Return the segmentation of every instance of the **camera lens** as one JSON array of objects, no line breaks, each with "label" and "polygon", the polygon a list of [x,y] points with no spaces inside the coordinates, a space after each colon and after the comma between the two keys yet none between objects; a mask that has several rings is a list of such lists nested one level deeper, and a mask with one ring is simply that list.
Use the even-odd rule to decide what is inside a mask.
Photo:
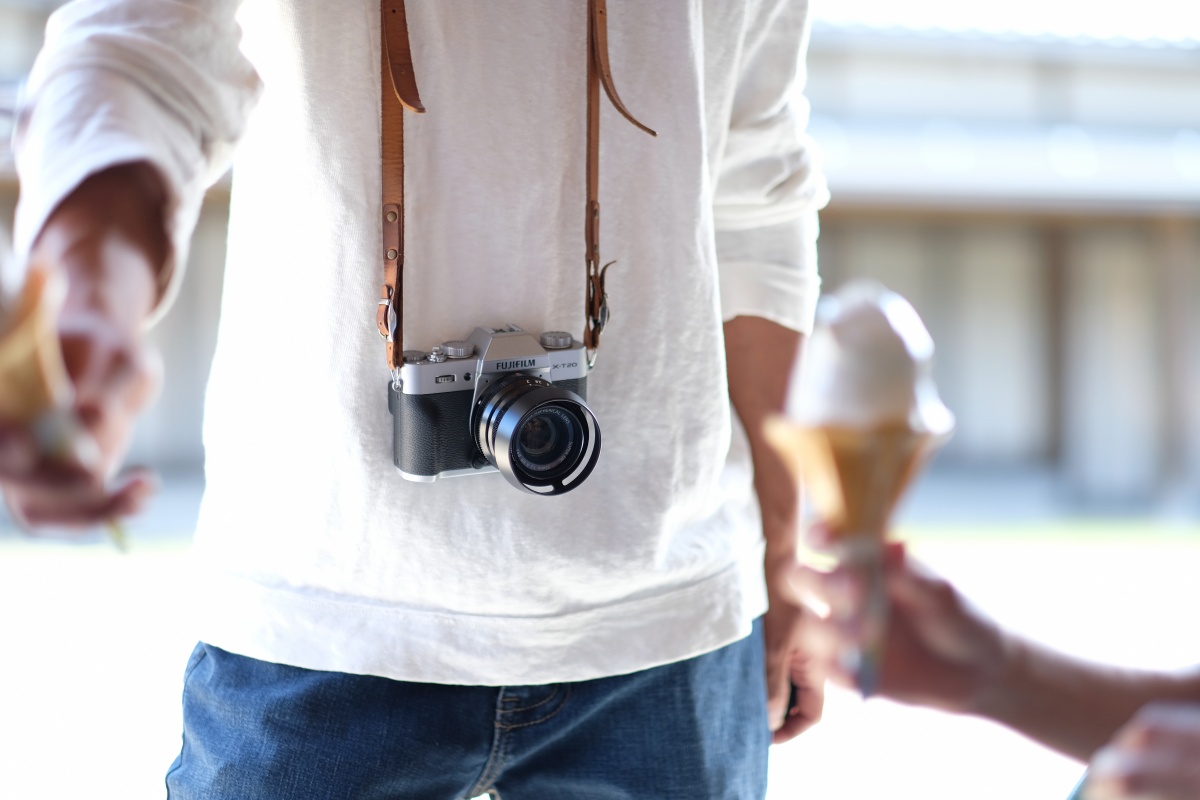
[{"label": "camera lens", "polygon": [[502,378],[484,391],[478,399],[473,420],[477,442],[484,456],[514,485],[524,490],[540,494],[561,494],[574,488],[590,474],[599,456],[600,432],[594,416],[584,400],[575,393],[537,377],[523,374],[514,374]]},{"label": "camera lens", "polygon": [[582,435],[578,422],[568,411],[554,405],[548,405],[537,409],[519,423],[512,449],[514,455],[524,469],[533,474],[545,476],[557,470],[570,461],[577,450],[576,443]]},{"label": "camera lens", "polygon": [[516,444],[518,454],[522,455],[522,460],[538,458],[554,452],[554,447],[559,439],[559,433],[562,425],[560,420],[547,419],[547,415],[551,413],[560,414],[558,410],[551,408],[537,410],[522,426]]}]

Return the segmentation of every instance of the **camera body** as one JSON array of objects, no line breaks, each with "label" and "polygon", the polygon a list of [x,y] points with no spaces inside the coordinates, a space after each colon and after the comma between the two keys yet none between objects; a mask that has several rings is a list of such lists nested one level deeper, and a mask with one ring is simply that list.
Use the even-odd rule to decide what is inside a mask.
[{"label": "camera body", "polygon": [[600,429],[585,399],[589,366],[585,347],[568,333],[550,331],[536,337],[511,324],[500,328],[476,328],[466,340],[446,342],[428,351],[405,351],[398,379],[389,382],[389,409],[393,418],[394,465],[405,479],[426,483],[440,478],[499,471],[517,488],[537,494],[560,494],[578,486],[593,469],[600,450]]}]

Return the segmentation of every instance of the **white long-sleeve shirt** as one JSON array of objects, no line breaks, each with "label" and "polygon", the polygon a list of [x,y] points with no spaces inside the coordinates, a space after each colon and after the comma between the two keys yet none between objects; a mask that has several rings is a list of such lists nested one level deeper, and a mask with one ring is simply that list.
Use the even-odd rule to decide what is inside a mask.
[{"label": "white long-sleeve shirt", "polygon": [[[616,260],[607,279],[612,315],[587,392],[604,436],[599,464],[580,488],[550,499],[518,492],[496,473],[418,484],[401,479],[392,463],[392,425],[385,394],[389,376],[374,320],[380,282],[379,5],[371,0],[249,0],[238,16],[234,0],[83,0],[56,12],[31,79],[15,142],[22,189],[16,244],[26,251],[52,208],[86,176],[118,162],[147,159],[169,183],[175,262],[181,264],[204,189],[237,148],[220,334],[207,397],[205,432],[207,488],[195,542],[203,577],[201,636],[209,643],[253,657],[305,667],[436,683],[489,684],[555,682],[624,673],[697,655],[740,638],[765,608],[761,537],[746,445],[735,429],[727,393],[722,322],[738,315],[757,315],[806,332],[816,299],[816,213],[827,194],[801,135],[807,111],[800,95],[807,3],[782,0],[608,0],[609,49],[615,83],[629,110],[660,134],[655,140],[636,130],[602,100],[601,257]],[[530,330],[582,331],[586,1],[409,2],[407,6],[416,75],[427,115],[406,117],[405,346],[424,348],[508,321]]]}]

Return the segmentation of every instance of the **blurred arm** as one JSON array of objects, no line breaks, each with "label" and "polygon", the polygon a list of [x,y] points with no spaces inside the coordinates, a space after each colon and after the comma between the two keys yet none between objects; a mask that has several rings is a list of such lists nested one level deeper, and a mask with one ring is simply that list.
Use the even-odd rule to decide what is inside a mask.
[{"label": "blurred arm", "polygon": [[994,685],[980,695],[969,711],[995,720],[1061,752],[1086,761],[1144,706],[1153,701],[1174,700],[1200,701],[1200,670],[1181,672],[1158,672],[1124,669],[1081,660],[1029,641],[1013,639],[1005,666]]},{"label": "blurred arm", "polygon": [[[752,455],[755,489],[762,516],[762,529],[766,544],[765,569],[769,607],[764,623],[768,688],[768,715],[776,742],[786,741],[819,720],[823,705],[823,686],[812,679],[801,639],[804,612],[783,590],[788,573],[795,563],[801,504],[800,489],[772,446],[763,438],[763,421],[784,410],[790,371],[803,344],[803,334],[759,317],[738,317],[724,324],[731,402],[746,431]],[[798,689],[795,707],[787,707],[793,683]]]},{"label": "blurred arm", "polygon": [[62,525],[81,528],[140,510],[155,484],[145,472],[111,481],[124,457],[137,416],[154,397],[162,369],[143,339],[148,316],[165,305],[177,282],[206,187],[222,173],[259,90],[257,75],[240,53],[235,0],[76,0],[53,13],[21,106],[13,145],[21,188],[15,234],[18,258],[61,273],[67,278],[67,298],[58,321],[59,338],[74,391],[70,410],[99,446],[97,454],[69,463],[47,454],[31,430],[12,425],[0,425],[0,488],[15,520],[27,526]]},{"label": "blurred arm", "polygon": [[[769,719],[777,743],[795,736],[819,718],[823,704],[823,686],[811,678],[801,639],[804,613],[784,592],[785,577],[795,558],[800,508],[799,490],[769,444],[762,439],[762,421],[784,409],[790,372],[813,321],[819,282],[816,266],[817,210],[828,200],[824,180],[815,165],[804,131],[808,107],[801,93],[808,32],[807,4],[775,0],[755,0],[738,7],[744,10],[742,43],[732,66],[737,76],[722,155],[716,171],[713,213],[731,402],[749,438],[754,468],[754,485],[762,514],[769,607],[764,623]],[[797,688],[795,705],[787,707],[792,685]]]},{"label": "blurred arm", "polygon": [[116,166],[140,163],[153,167],[160,185],[146,191],[159,207],[141,218],[141,225],[160,229],[144,233],[150,238],[165,230],[167,248],[156,273],[158,297],[168,297],[178,279],[206,187],[227,168],[232,147],[242,133],[259,91],[258,76],[239,51],[240,31],[234,18],[237,0],[76,0],[53,13],[47,26],[46,42],[34,65],[21,105],[14,137],[14,153],[22,190],[16,218],[15,241],[18,257],[31,255],[35,244],[49,243],[42,230],[68,197],[90,177]]},{"label": "blurred arm", "polygon": [[165,188],[157,171],[145,161],[108,168],[85,179],[51,214],[33,247],[32,262],[54,264],[68,276],[68,294],[63,314],[97,313],[131,334],[139,331],[156,304],[161,274],[166,265],[169,246],[162,218],[165,201]]},{"label": "blurred arm", "polygon": [[[885,578],[890,608],[878,694],[900,701],[992,719],[1063,753],[1085,761],[1142,707],[1154,700],[1200,700],[1200,670],[1165,672],[1124,669],[1076,658],[1028,640],[1000,626],[972,604],[950,582],[908,559],[902,543],[894,542],[886,550]],[[854,619],[864,592],[860,578],[851,567],[840,567],[827,574],[801,566],[794,570],[793,585],[800,600],[828,607],[829,614],[813,626],[809,647],[829,675],[844,685],[853,686],[853,676],[844,671],[838,654],[856,646]]]}]

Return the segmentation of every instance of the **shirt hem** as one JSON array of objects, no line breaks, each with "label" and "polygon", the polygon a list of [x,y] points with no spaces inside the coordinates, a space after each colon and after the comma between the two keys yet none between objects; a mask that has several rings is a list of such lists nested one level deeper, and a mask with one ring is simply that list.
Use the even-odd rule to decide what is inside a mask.
[{"label": "shirt hem", "polygon": [[268,587],[243,578],[221,576],[210,579],[207,595],[221,599],[200,626],[201,640],[226,650],[261,660],[316,670],[369,675],[414,682],[457,685],[528,685],[579,681],[631,673],[701,655],[748,636],[754,619],[766,611],[766,596],[759,558],[749,558],[710,577],[667,594],[551,617],[500,617],[414,610],[335,597],[318,597],[293,590]]}]

